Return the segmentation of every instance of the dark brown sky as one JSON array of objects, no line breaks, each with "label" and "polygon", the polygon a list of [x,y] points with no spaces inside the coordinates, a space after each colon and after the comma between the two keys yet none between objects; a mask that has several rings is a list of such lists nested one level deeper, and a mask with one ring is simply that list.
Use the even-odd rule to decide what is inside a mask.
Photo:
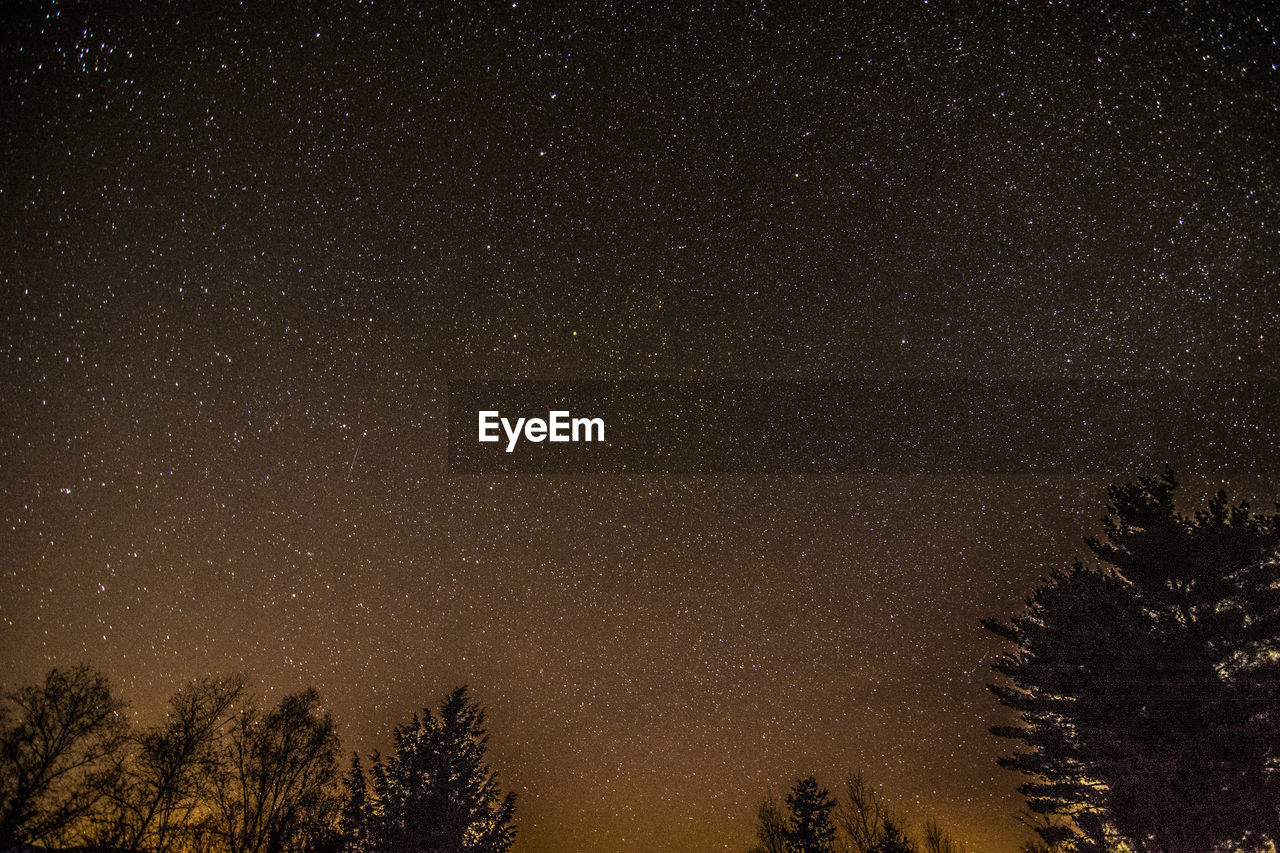
[{"label": "dark brown sky", "polygon": [[976,620],[1013,612],[1041,575],[1071,559],[1101,517],[1103,486],[1171,464],[1185,477],[1188,506],[1218,487],[1266,502],[1280,495],[1276,427],[1246,400],[1172,445],[1156,426],[1149,454],[1113,469],[1015,476],[451,476],[445,468],[446,382],[461,378],[1126,380],[1146,422],[1178,422],[1161,387],[1278,379],[1277,19],[1214,6],[1159,3],[1106,13],[1060,5],[980,11],[933,2],[824,11],[758,4],[546,10],[534,2],[402,12],[380,3],[332,3],[316,14],[228,4],[121,6],[49,2],[6,6],[2,52],[3,405],[0,456],[0,681],[29,682],[48,666],[86,660],[105,670],[144,714],[193,675],[245,669],[271,694],[315,684],[338,716],[348,748],[383,747],[390,727],[463,681],[490,707],[495,766],[520,799],[520,852],[742,850],[759,796],[812,771],[828,784],[859,768],[917,820],[930,815],[984,851],[1015,849],[1016,778],[994,766],[996,704],[983,688],[994,646]]}]

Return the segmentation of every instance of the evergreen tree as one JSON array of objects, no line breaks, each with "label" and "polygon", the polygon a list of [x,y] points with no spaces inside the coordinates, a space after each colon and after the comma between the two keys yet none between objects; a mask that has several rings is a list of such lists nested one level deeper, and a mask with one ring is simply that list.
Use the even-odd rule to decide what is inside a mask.
[{"label": "evergreen tree", "polygon": [[1232,507],[1221,493],[1191,519],[1174,508],[1177,481],[1170,473],[1111,490],[1103,540],[1086,540],[1105,565],[1090,569],[1079,563],[1056,573],[1028,600],[1028,610],[1007,624],[987,620],[987,628],[1015,645],[992,664],[1010,683],[991,686],[1002,703],[1020,714],[1020,726],[993,728],[995,734],[1020,742],[1025,748],[1000,762],[1031,777],[1021,788],[1033,813],[1070,817],[1070,824],[1047,821],[1041,835],[1048,844],[1068,844],[1079,850],[1103,850],[1123,839],[1135,851],[1194,853],[1224,849],[1260,850],[1280,835],[1280,627],[1280,516],[1253,515],[1247,504]]},{"label": "evergreen tree", "polygon": [[887,819],[883,825],[883,832],[880,838],[871,849],[872,853],[916,853],[915,848],[905,834],[892,819]]},{"label": "evergreen tree", "polygon": [[436,717],[429,709],[395,731],[395,751],[390,757],[375,756],[370,775],[374,802],[367,823],[366,850],[378,853],[506,853],[514,838],[515,793],[501,794],[496,777],[484,760],[487,747],[484,711],[469,698],[465,686],[449,694]]},{"label": "evergreen tree", "polygon": [[789,853],[830,853],[834,850],[835,828],[831,814],[835,804],[827,789],[819,787],[815,777],[809,776],[796,782],[786,800],[790,813],[786,829],[787,848]]},{"label": "evergreen tree", "polygon": [[369,813],[369,806],[367,794],[367,783],[359,754],[353,752],[350,769],[344,779],[343,803],[340,818],[340,830],[346,850],[356,853],[363,850]]}]

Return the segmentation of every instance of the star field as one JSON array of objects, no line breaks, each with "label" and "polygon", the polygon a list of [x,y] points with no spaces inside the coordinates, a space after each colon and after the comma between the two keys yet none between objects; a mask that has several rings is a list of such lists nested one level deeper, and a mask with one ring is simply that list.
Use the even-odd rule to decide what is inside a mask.
[{"label": "star field", "polygon": [[446,467],[445,403],[450,379],[951,379],[1128,380],[1151,422],[1172,419],[1161,386],[1280,381],[1276,194],[1280,108],[1276,15],[1190,3],[1100,11],[1060,4],[972,9],[933,2],[860,7],[439,4],[423,11],[352,1],[301,11],[259,4],[110,6],[44,1],[6,7],[0,58],[3,362],[0,378],[0,682],[27,683],[48,667],[84,660],[104,669],[144,716],[193,675],[246,670],[268,695],[314,684],[336,714],[347,749],[384,747],[389,728],[464,681],[490,709],[493,764],[519,794],[517,851],[744,850],[761,795],[813,771],[829,785],[859,768],[912,816],[933,817],[976,850],[1012,850],[1023,840],[1015,776],[996,767],[998,706],[984,688],[995,645],[977,619],[1014,612],[1040,576],[1069,560],[1097,527],[1104,487],[1173,464],[1193,500],[1222,486],[1264,505],[1280,496],[1277,422],[1245,398],[1191,441],[1154,445],[1127,470],[1011,476],[451,476]]}]

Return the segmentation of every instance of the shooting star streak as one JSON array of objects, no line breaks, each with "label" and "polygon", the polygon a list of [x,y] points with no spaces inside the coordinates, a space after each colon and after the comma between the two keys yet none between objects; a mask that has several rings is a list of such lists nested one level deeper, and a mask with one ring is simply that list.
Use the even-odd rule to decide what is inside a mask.
[{"label": "shooting star streak", "polygon": [[362,430],[362,433],[358,440],[355,452],[349,467],[347,481],[351,483],[355,464],[358,457],[365,433]]}]

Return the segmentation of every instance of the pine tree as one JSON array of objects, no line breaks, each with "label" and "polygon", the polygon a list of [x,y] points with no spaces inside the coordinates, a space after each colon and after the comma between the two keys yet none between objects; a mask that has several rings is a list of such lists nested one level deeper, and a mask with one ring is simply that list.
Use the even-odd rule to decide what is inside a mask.
[{"label": "pine tree", "polygon": [[389,757],[375,756],[370,773],[373,799],[364,848],[372,853],[506,853],[514,839],[515,793],[501,794],[496,776],[485,762],[487,735],[484,728],[485,712],[468,697],[466,687],[460,687],[445,700],[437,717],[428,709],[395,732],[395,752]]},{"label": "pine tree", "polygon": [[1280,658],[1275,654],[1280,635],[1280,515],[1255,515],[1246,504],[1231,506],[1223,493],[1190,519],[1175,510],[1176,479],[1170,473],[1111,490],[1103,540],[1086,540],[1104,566],[1089,568],[1080,563],[1053,574],[1009,625],[987,620],[986,627],[1015,646],[992,664],[1010,682],[990,688],[1003,704],[1019,713],[1020,725],[992,730],[1027,747],[1000,762],[1031,777],[1021,788],[1034,814],[1069,817],[1071,824],[1047,823],[1041,834],[1048,844],[1068,843],[1078,850],[1103,850],[1123,838],[1133,850],[1192,853],[1220,849],[1260,850],[1280,833]]},{"label": "pine tree", "polygon": [[815,777],[809,776],[796,782],[786,800],[790,813],[786,831],[787,850],[791,853],[830,853],[834,849],[835,829],[831,814],[835,804],[827,789],[819,787]]},{"label": "pine tree", "polygon": [[915,848],[905,834],[892,819],[887,819],[883,825],[883,833],[880,838],[871,849],[872,853],[916,853]]},{"label": "pine tree", "polygon": [[363,851],[369,817],[369,806],[367,794],[367,783],[359,753],[353,753],[350,768],[343,782],[343,796],[339,827],[343,841],[343,849],[352,853]]}]

